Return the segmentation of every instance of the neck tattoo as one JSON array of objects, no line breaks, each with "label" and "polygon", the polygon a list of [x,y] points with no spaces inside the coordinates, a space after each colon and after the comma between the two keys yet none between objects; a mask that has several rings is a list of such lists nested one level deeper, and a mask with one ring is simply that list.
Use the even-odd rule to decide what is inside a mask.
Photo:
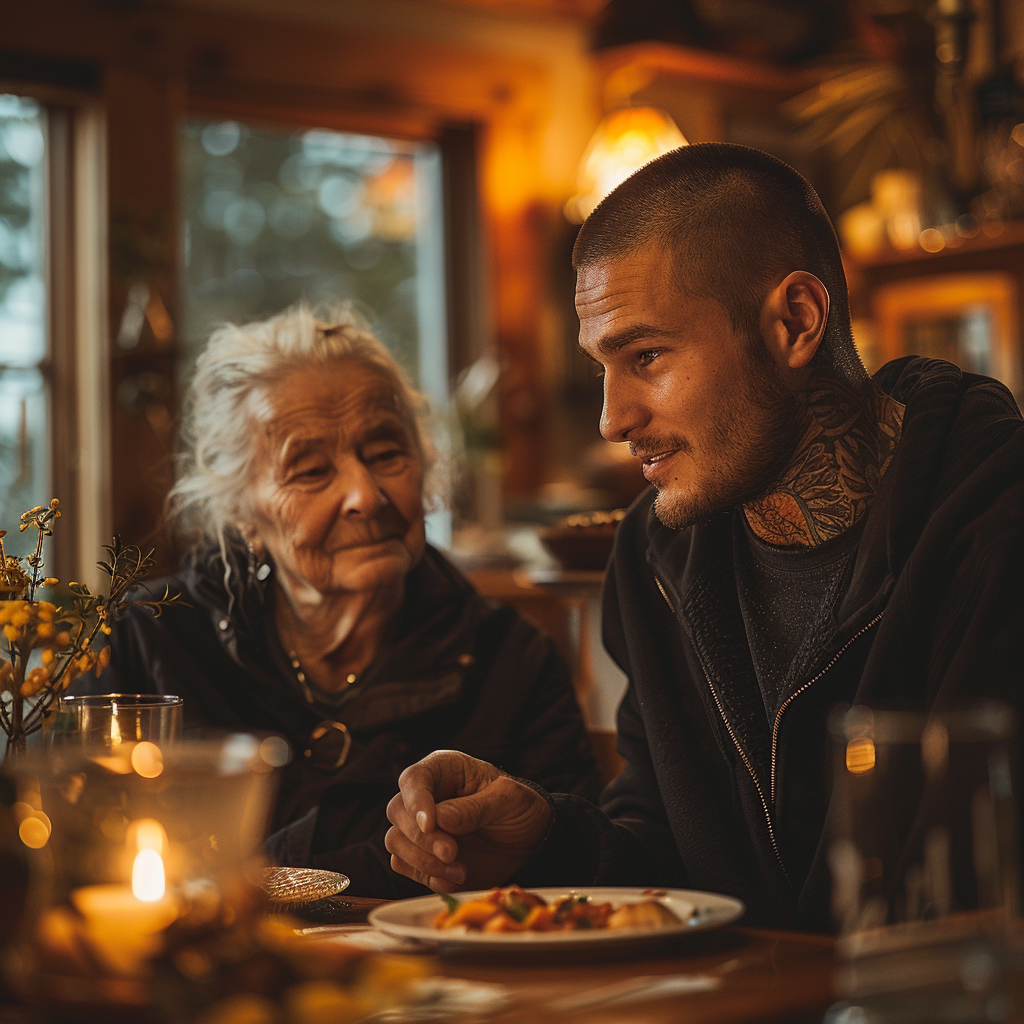
[{"label": "neck tattoo", "polygon": [[801,398],[808,415],[808,426],[776,484],[761,498],[744,504],[744,511],[753,533],[769,544],[810,547],[822,544],[853,526],[867,511],[881,479],[892,459],[901,434],[904,407],[870,384],[861,389],[830,376],[816,375]]}]

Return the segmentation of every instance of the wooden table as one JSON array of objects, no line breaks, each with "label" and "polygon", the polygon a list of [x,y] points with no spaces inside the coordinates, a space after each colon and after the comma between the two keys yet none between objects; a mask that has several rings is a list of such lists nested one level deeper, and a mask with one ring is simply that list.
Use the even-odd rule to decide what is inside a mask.
[{"label": "wooden table", "polygon": [[[825,1010],[835,999],[832,982],[834,941],[830,937],[739,928],[728,928],[690,936],[627,959],[606,954],[604,959],[563,959],[557,962],[548,954],[543,962],[445,955],[437,959],[437,971],[444,976],[503,986],[512,992],[514,1003],[507,1011],[486,1019],[494,1024],[552,1024],[563,1021],[613,1024],[718,1024],[753,1021],[820,1022]],[[713,991],[687,993],[649,1000],[566,1011],[550,1008],[553,1001],[582,995],[638,976],[700,974],[721,980],[721,986]],[[358,920],[381,901],[350,898],[352,921]]]}]

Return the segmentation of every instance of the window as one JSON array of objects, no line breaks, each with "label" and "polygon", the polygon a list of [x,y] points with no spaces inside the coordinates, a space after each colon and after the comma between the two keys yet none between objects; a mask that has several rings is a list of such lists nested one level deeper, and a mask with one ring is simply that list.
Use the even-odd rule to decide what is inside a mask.
[{"label": "window", "polygon": [[[51,366],[47,306],[47,188],[46,111],[32,98],[0,93],[0,525],[11,531],[21,512],[50,498],[50,442]],[[8,548],[17,554],[28,553],[13,535]]]},{"label": "window", "polygon": [[101,580],[95,565],[99,545],[110,539],[109,451],[106,291],[106,265],[95,255],[106,251],[103,118],[93,98],[87,94],[40,86],[29,95],[0,90],[0,527],[10,532],[8,551],[25,556],[30,537],[11,532],[22,511],[58,496],[69,515],[54,534],[47,556],[47,570],[62,579],[79,579],[96,586]]},{"label": "window", "polygon": [[440,162],[438,145],[313,128],[299,131],[195,117],[184,124],[181,140],[182,182],[183,379],[211,333],[222,322],[244,322],[276,313],[301,298],[312,304],[352,301],[418,385],[437,403],[445,402],[447,373]]}]

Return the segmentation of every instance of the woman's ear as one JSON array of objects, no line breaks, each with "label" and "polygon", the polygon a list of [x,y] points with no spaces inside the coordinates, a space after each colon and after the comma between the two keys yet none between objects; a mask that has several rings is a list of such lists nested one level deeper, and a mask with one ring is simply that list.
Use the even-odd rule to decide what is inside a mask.
[{"label": "woman's ear", "polygon": [[830,301],[827,289],[817,277],[805,271],[797,271],[790,274],[769,291],[762,306],[761,317],[762,336],[770,355],[780,368],[799,370],[807,366],[820,346],[827,321]]},{"label": "woman's ear", "polygon": [[264,543],[262,542],[254,528],[246,524],[236,522],[234,525],[236,530],[241,537],[247,548],[258,560],[263,560],[266,550]]}]

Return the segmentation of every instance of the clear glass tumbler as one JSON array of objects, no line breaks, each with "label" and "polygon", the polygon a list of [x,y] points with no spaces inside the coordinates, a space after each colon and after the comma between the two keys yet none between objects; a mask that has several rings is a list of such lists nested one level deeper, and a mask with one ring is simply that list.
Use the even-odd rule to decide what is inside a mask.
[{"label": "clear glass tumbler", "polygon": [[151,742],[164,744],[178,741],[182,738],[183,718],[183,700],[180,696],[147,694],[104,694],[61,697],[55,721],[46,734],[51,745],[74,744],[114,749],[125,743]]},{"label": "clear glass tumbler", "polygon": [[[1015,717],[1010,707],[992,702],[930,715],[855,707],[836,711],[830,722],[833,757],[833,791],[829,825],[833,915],[840,933],[838,989],[874,1020],[898,1019],[906,1005],[950,1008],[959,999],[975,1009],[1001,997],[1001,976],[1007,953],[1007,937],[1017,913],[1019,869],[1012,770]],[[948,1020],[968,1019],[957,1012]]]}]

